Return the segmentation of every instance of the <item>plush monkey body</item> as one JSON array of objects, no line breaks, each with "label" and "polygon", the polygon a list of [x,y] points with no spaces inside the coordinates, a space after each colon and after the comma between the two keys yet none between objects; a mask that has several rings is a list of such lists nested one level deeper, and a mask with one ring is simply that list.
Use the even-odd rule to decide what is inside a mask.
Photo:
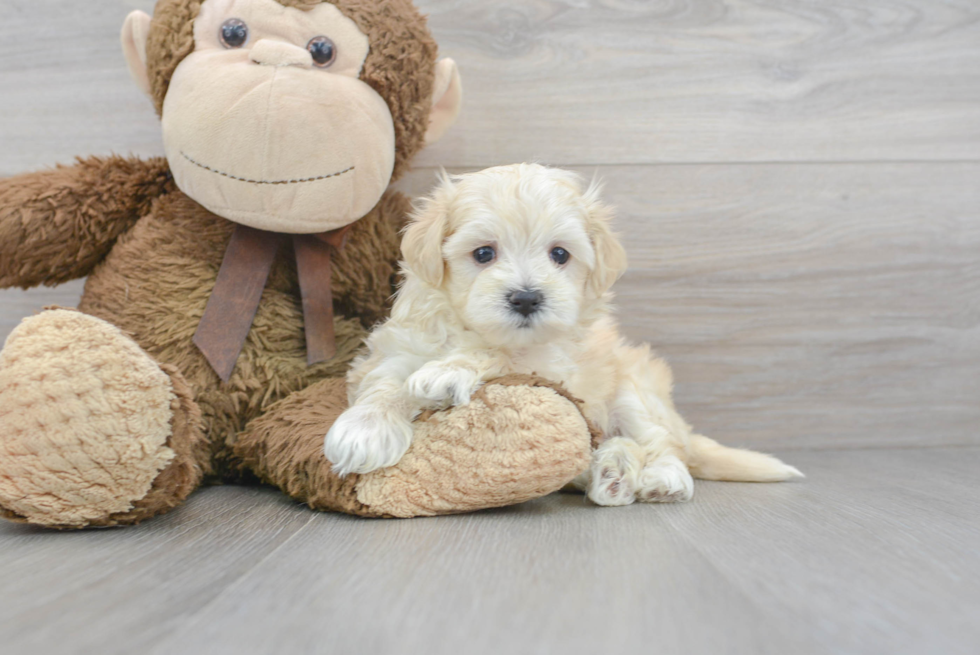
[{"label": "plush monkey body", "polygon": [[232,450],[237,433],[275,402],[322,379],[343,377],[366,333],[366,329],[387,313],[398,252],[399,230],[408,210],[408,200],[401,195],[390,191],[373,211],[356,223],[343,250],[338,255],[332,280],[335,303],[344,311],[335,318],[337,357],[310,367],[306,364],[303,314],[291,241],[283,238],[251,330],[230,380],[224,385],[191,339],[203,314],[235,224],[209,212],[177,189],[159,198],[150,211],[125,233],[89,278],[78,309],[121,328],[156,361],[176,367],[192,389],[202,413],[202,430],[210,445],[212,474],[222,477],[236,476],[241,464]]},{"label": "plush monkey body", "polygon": [[[410,211],[407,199],[387,188],[417,151],[451,124],[459,103],[458,76],[451,61],[438,62],[423,19],[408,0],[160,0],[153,21],[137,12],[128,18],[122,39],[132,73],[163,115],[168,159],[92,158],[70,166],[0,181],[0,287],[29,287],[89,276],[79,310],[50,310],[22,322],[0,353],[0,516],[47,526],[72,528],[136,523],[178,505],[205,480],[237,480],[253,474],[313,507],[373,516],[412,516],[459,512],[516,503],[559,489],[587,466],[592,439],[577,406],[540,379],[512,379],[489,385],[479,401],[420,420],[414,446],[397,467],[340,479],[322,453],[323,437],[347,403],[344,376],[368,329],[387,314],[399,255],[399,231]],[[194,340],[240,223],[276,241],[275,258],[233,371],[225,383]],[[351,224],[345,247],[333,252],[330,270],[337,356],[311,366],[307,364],[305,301],[291,235],[327,231]]]}]

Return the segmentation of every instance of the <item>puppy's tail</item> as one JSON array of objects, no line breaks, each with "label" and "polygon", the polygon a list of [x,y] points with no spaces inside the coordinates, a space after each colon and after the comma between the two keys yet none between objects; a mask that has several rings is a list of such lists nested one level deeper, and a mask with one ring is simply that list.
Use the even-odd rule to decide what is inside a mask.
[{"label": "puppy's tail", "polygon": [[786,464],[773,456],[748,450],[726,447],[709,438],[699,435],[691,435],[689,470],[696,479],[747,482],[777,482],[805,476],[796,468]]}]

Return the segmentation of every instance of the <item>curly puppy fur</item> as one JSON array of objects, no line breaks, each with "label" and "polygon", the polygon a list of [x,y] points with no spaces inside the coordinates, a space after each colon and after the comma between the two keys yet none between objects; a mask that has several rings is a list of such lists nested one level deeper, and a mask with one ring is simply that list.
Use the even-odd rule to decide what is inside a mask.
[{"label": "curly puppy fur", "polygon": [[590,472],[579,481],[594,502],[603,505],[690,500],[693,494],[693,476],[760,481],[786,480],[800,472],[767,455],[725,448],[693,432],[672,404],[670,368],[652,354],[648,346],[631,347],[620,337],[609,307],[611,286],[626,269],[626,253],[609,228],[613,213],[600,201],[598,185],[584,189],[575,174],[526,163],[446,179],[416,213],[403,240],[405,282],[395,302],[390,320],[368,337],[369,352],[355,362],[348,377],[352,406],[332,425],[324,449],[340,474],[364,473],[398,463],[413,440],[412,419],[427,408],[467,404],[485,380],[512,373],[538,374],[561,383],[584,402],[586,416],[597,424],[607,438],[596,450]]}]

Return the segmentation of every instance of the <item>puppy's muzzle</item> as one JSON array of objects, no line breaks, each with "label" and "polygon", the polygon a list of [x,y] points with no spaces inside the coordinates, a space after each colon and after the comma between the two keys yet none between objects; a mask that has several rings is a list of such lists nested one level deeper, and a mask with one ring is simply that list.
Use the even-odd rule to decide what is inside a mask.
[{"label": "puppy's muzzle", "polygon": [[514,291],[508,298],[510,310],[526,318],[528,318],[539,310],[543,304],[544,298],[543,294],[537,290],[523,290]]}]

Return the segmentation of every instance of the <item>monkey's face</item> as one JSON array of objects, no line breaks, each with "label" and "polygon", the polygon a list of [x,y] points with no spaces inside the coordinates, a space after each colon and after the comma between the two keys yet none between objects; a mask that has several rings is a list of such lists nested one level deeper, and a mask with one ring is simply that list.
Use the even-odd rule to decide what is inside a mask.
[{"label": "monkey's face", "polygon": [[369,39],[333,5],[326,2],[309,11],[284,7],[274,0],[206,0],[194,24],[195,50],[178,65],[165,100],[162,117],[165,151],[179,188],[211,211],[230,220],[264,230],[295,233],[321,232],[345,226],[368,213],[377,203],[390,182],[395,154],[393,119],[384,100],[358,77],[369,49]]},{"label": "monkey's face", "polygon": [[[205,0],[193,25],[194,50],[176,67],[164,101],[162,115],[165,151],[178,187],[209,210],[232,221],[265,230],[294,233],[314,233],[339,228],[361,218],[375,206],[390,183],[395,159],[396,140],[392,116],[384,99],[359,77],[371,45],[368,37],[333,4],[325,2],[308,11],[284,6],[275,0]],[[139,83],[139,65],[145,66],[148,16],[131,18],[124,30],[124,45]]]}]

